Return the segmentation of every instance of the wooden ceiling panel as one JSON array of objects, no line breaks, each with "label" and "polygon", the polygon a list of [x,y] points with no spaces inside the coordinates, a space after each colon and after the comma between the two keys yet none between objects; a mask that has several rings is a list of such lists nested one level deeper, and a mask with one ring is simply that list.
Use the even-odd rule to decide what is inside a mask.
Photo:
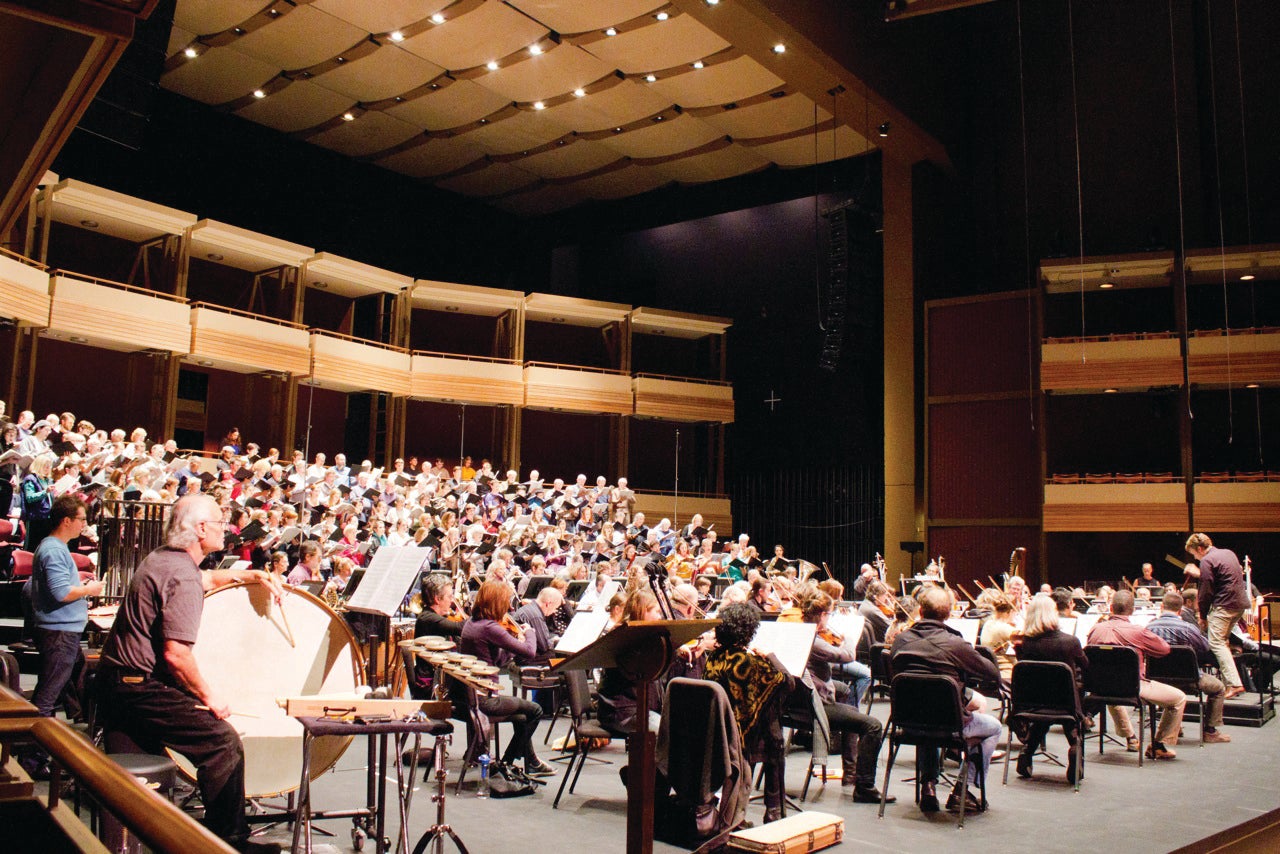
[{"label": "wooden ceiling panel", "polygon": [[183,29],[175,25],[171,29],[166,48],[166,57],[170,57],[182,50],[196,38],[197,34]]},{"label": "wooden ceiling panel", "polygon": [[348,96],[353,100],[367,102],[380,100],[402,94],[442,74],[444,69],[394,45],[385,45],[369,55],[325,73],[316,79],[322,85]]},{"label": "wooden ceiling panel", "polygon": [[736,145],[703,154],[654,165],[651,168],[680,183],[704,183],[754,172],[771,165],[770,161],[755,152]]},{"label": "wooden ceiling panel", "polygon": [[[802,95],[795,94],[732,110],[701,116],[700,120],[735,138],[757,138],[815,126],[815,103]],[[816,112],[816,123],[826,122],[831,116],[828,111],[819,107]]]},{"label": "wooden ceiling panel", "polygon": [[209,104],[220,104],[243,97],[279,73],[280,67],[243,54],[229,47],[209,49],[198,57],[163,74],[161,82],[165,88],[190,98]]},{"label": "wooden ceiling panel", "polygon": [[353,157],[362,157],[391,148],[420,133],[420,129],[381,112],[369,111],[350,122],[344,122],[310,139],[314,143]]},{"label": "wooden ceiling panel", "polygon": [[552,213],[571,207],[584,201],[586,197],[574,186],[548,185],[530,191],[503,197],[494,201],[495,206],[521,216],[538,216]]},{"label": "wooden ceiling panel", "polygon": [[389,108],[387,112],[405,121],[430,130],[442,130],[456,127],[475,121],[508,105],[509,100],[470,81],[460,80],[440,90]]},{"label": "wooden ceiling panel", "polygon": [[661,95],[640,84],[629,81],[623,81],[609,89],[548,108],[543,113],[550,119],[561,125],[566,131],[588,132],[601,130],[626,124],[657,113],[670,106],[671,102]]},{"label": "wooden ceiling panel", "polygon": [[692,108],[731,103],[770,91],[784,84],[784,80],[750,57],[744,56],[732,60],[661,79],[649,85],[653,91],[661,93],[683,107]]},{"label": "wooden ceiling panel", "polygon": [[235,114],[287,133],[292,133],[316,126],[341,114],[352,105],[351,98],[308,81],[297,81],[261,100],[256,100],[237,110]]},{"label": "wooden ceiling panel", "polygon": [[546,28],[503,3],[490,1],[476,9],[405,40],[402,44],[406,49],[438,65],[453,70],[475,67],[531,46],[548,33]]},{"label": "wooden ceiling panel", "polygon": [[578,139],[568,145],[530,156],[519,161],[521,167],[544,178],[563,178],[586,173],[605,166],[620,159],[621,155],[608,147],[589,140]]},{"label": "wooden ceiling panel", "polygon": [[[816,145],[812,133],[777,142],[756,146],[749,146],[760,155],[784,167],[804,166],[867,153],[871,147],[861,135],[846,127],[840,127],[834,135],[830,130],[818,134]],[[748,141],[738,140],[745,145]]]},{"label": "wooden ceiling panel", "polygon": [[507,0],[514,6],[533,18],[542,22],[559,33],[580,33],[605,28],[659,9],[666,5],[666,0],[611,0],[607,3],[600,0]]},{"label": "wooden ceiling panel", "polygon": [[473,196],[492,196],[510,192],[537,182],[537,177],[513,165],[499,163],[439,181],[436,185],[447,190]]},{"label": "wooden ceiling panel", "polygon": [[454,0],[379,0],[372,2],[365,0],[313,0],[312,6],[372,34],[389,32],[425,19],[451,4]]},{"label": "wooden ceiling panel", "polygon": [[615,199],[652,190],[671,183],[668,177],[649,167],[632,165],[622,169],[610,172],[579,181],[571,185],[585,196],[596,199]]},{"label": "wooden ceiling panel", "polygon": [[231,28],[247,20],[263,10],[266,5],[266,0],[221,0],[221,2],[179,2],[174,13],[174,25],[187,31],[201,35],[215,34]]},{"label": "wooden ceiling panel", "polygon": [[554,123],[546,121],[542,112],[522,111],[511,117],[467,133],[469,140],[493,154],[511,154],[543,145],[563,135],[563,130]]},{"label": "wooden ceiling panel", "polygon": [[653,26],[649,26],[590,43],[586,48],[606,63],[626,73],[641,73],[691,63],[729,47],[729,43],[689,15],[679,15]]},{"label": "wooden ceiling panel", "polygon": [[681,153],[711,142],[722,135],[718,130],[688,116],[680,116],[674,119],[654,123],[649,127],[624,133],[602,140],[602,144],[626,156],[643,158],[658,157]]},{"label": "wooden ceiling panel", "polygon": [[425,178],[448,173],[465,166],[484,156],[485,152],[464,137],[445,139],[432,139],[420,145],[375,161],[377,165],[414,177]]},{"label": "wooden ceiling panel", "polygon": [[237,39],[233,44],[238,51],[261,60],[275,62],[286,70],[301,69],[335,57],[368,36],[368,32],[307,5],[302,5],[268,24]]},{"label": "wooden ceiling panel", "polygon": [[614,69],[589,53],[574,45],[562,44],[551,51],[476,78],[476,83],[513,101],[530,102],[572,92],[610,74]]}]

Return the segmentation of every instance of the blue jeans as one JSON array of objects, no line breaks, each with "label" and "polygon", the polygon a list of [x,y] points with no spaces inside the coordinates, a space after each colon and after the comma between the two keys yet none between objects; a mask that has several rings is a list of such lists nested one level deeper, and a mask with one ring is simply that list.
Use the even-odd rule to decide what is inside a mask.
[{"label": "blue jeans", "polygon": [[833,677],[848,677],[842,680],[851,682],[851,695],[844,700],[851,705],[860,706],[872,681],[871,670],[867,665],[857,661],[852,661],[833,666]]},{"label": "blue jeans", "polygon": [[[36,627],[35,638],[40,655],[40,671],[36,688],[31,700],[41,715],[51,718],[67,686],[77,680],[86,663],[80,645],[80,632],[63,631],[43,629]],[[77,701],[69,711],[78,711],[79,705]]]},{"label": "blue jeans", "polygon": [[[982,764],[984,779],[1002,730],[999,720],[992,716],[980,713],[974,713],[968,718],[963,729],[964,737],[971,743],[981,740]],[[925,748],[919,752],[918,758],[922,782],[936,782],[939,774],[939,750]],[[970,762],[967,775],[970,785],[975,785],[977,768]]]}]

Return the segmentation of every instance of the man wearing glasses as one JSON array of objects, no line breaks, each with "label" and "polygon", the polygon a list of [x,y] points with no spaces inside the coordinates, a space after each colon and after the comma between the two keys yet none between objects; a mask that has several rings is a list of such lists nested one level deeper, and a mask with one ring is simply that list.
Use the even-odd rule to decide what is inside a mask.
[{"label": "man wearing glasses", "polygon": [[165,531],[165,545],[148,555],[135,572],[101,656],[97,679],[100,695],[99,710],[106,732],[126,735],[146,752],[161,753],[167,747],[187,757],[195,766],[208,829],[241,851],[279,851],[279,846],[251,841],[244,813],[244,752],[238,733],[226,720],[231,713],[227,701],[208,686],[191,652],[198,635],[205,591],[236,581],[256,581],[269,587],[278,602],[282,591],[278,579],[262,570],[198,570],[206,555],[224,549],[224,523],[219,505],[206,494],[184,496],[173,505]]}]

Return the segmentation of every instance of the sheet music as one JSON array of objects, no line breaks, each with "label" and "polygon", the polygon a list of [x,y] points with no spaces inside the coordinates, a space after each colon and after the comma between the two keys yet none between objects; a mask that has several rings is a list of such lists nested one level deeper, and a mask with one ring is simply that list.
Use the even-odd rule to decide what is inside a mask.
[{"label": "sheet music", "polygon": [[800,622],[763,621],[759,626],[749,646],[761,654],[775,654],[789,674],[797,678],[803,677],[816,634],[816,624]]},{"label": "sheet music", "polygon": [[1088,634],[1100,619],[1101,615],[1097,614],[1082,614],[1077,617],[1075,623],[1075,635],[1082,645],[1087,645]]},{"label": "sheet music", "polygon": [[364,578],[347,603],[347,610],[391,616],[399,609],[409,591],[418,581],[421,569],[427,558],[426,551],[414,545],[380,548],[366,569]]},{"label": "sheet music", "polygon": [[621,589],[621,585],[616,580],[609,580],[597,597],[594,584],[588,586],[578,601],[578,610],[594,609],[598,603],[601,607],[595,610],[604,610],[614,595]]},{"label": "sheet music", "polygon": [[1069,618],[1063,617],[1059,617],[1059,630],[1067,634],[1074,636],[1076,635],[1077,618],[1073,617]]},{"label": "sheet music", "polygon": [[828,618],[828,629],[844,637],[846,645],[854,649],[863,635],[866,618],[856,611],[844,612],[837,610]]},{"label": "sheet music", "polygon": [[960,633],[966,642],[973,646],[977,646],[978,633],[980,620],[969,618],[951,618],[944,621],[947,625]]},{"label": "sheet music", "polygon": [[580,610],[575,614],[565,632],[555,646],[555,652],[567,654],[576,653],[600,637],[608,621],[608,612],[602,608],[595,610]]}]

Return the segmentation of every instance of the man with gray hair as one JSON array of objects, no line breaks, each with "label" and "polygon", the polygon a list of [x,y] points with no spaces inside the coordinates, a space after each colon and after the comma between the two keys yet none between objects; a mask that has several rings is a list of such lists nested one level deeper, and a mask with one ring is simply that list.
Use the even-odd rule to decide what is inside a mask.
[{"label": "man with gray hair", "polygon": [[195,765],[208,829],[242,852],[279,851],[279,846],[251,841],[244,813],[244,752],[238,733],[226,720],[232,712],[223,696],[205,680],[191,651],[198,635],[205,591],[236,581],[256,581],[268,587],[278,602],[283,591],[277,578],[262,570],[199,570],[199,565],[206,555],[224,548],[225,523],[220,508],[211,497],[197,493],[178,500],[172,508],[165,532],[165,545],[149,554],[137,568],[101,655],[98,671],[99,714],[107,734],[121,733],[147,752],[161,754],[166,747],[186,757]]}]

